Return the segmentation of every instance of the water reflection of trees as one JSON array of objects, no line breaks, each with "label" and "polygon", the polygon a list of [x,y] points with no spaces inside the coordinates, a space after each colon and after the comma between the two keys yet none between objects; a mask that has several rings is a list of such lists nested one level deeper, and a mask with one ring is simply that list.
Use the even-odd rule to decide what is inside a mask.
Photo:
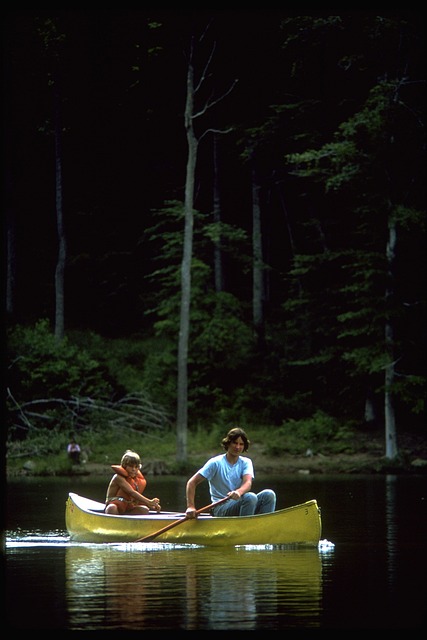
[{"label": "water reflection of trees", "polygon": [[70,630],[108,629],[144,629],[231,630],[276,629],[279,616],[284,624],[302,628],[319,626],[321,599],[321,561],[317,549],[290,550],[260,547],[252,548],[209,549],[193,547],[178,548],[167,545],[128,545],[86,546],[68,546],[66,556],[66,590]]}]

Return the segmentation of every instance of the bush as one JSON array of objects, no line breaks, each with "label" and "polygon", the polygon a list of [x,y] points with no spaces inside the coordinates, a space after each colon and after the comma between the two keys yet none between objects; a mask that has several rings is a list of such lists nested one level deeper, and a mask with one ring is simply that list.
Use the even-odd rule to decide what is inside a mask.
[{"label": "bush", "polygon": [[50,329],[48,320],[39,320],[34,327],[25,327],[19,324],[8,331],[7,346],[8,368],[7,385],[15,400],[19,402],[32,398],[55,397],[87,396],[106,397],[111,396],[112,390],[107,371],[87,351],[69,343],[67,337],[58,342]]},{"label": "bush", "polygon": [[297,455],[299,455],[309,449],[315,453],[320,444],[323,452],[335,453],[351,451],[351,430],[347,427],[340,424],[338,420],[318,410],[312,417],[299,420],[290,420],[284,423],[277,431],[277,436],[272,443],[266,442],[266,450],[271,455],[279,455],[286,452]]}]

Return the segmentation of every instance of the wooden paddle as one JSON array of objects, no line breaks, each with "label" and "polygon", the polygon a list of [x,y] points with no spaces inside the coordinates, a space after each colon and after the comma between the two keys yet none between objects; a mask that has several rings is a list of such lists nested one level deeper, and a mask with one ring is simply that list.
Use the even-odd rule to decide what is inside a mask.
[{"label": "wooden paddle", "polygon": [[[175,521],[164,527],[156,532],[152,534],[148,535],[136,540],[135,542],[147,542],[152,540],[161,534],[186,521],[190,519],[187,515],[185,517]],[[229,499],[229,496],[217,501],[197,510],[196,513],[197,515],[209,510],[214,507],[219,505],[223,503]]]}]

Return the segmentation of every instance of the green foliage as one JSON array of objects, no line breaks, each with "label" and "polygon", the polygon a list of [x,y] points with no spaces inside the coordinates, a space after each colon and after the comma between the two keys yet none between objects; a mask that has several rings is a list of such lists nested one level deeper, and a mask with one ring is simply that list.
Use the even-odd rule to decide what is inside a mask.
[{"label": "green foliage", "polygon": [[70,341],[87,351],[108,370],[109,377],[113,380],[116,390],[121,389],[126,393],[143,392],[146,388],[144,380],[146,367],[146,360],[150,354],[158,351],[161,347],[162,341],[154,337],[134,335],[129,338],[105,338],[92,332],[81,332],[73,331],[68,334]]},{"label": "green foliage", "polygon": [[346,121],[341,123],[335,132],[333,141],[328,141],[319,149],[308,149],[300,153],[289,154],[286,159],[289,164],[294,166],[294,173],[300,177],[309,178],[322,181],[326,192],[333,191],[339,191],[345,188],[354,189],[355,184],[364,183],[364,191],[372,181],[373,169],[378,162],[382,162],[382,156],[387,140],[390,135],[388,124],[394,105],[393,96],[396,91],[396,83],[380,82],[371,89],[368,99],[363,107]]},{"label": "green foliage", "polygon": [[[116,430],[107,428],[103,433],[99,432],[92,434],[87,434],[92,436],[88,445],[91,452],[89,460],[95,462],[104,462],[108,465],[117,464],[126,449],[132,449],[140,454],[143,466],[151,461],[160,461],[174,457],[176,448],[175,435],[171,430],[166,429],[160,433],[152,432],[144,433],[128,430],[118,434]],[[86,437],[84,436],[81,441],[86,445]]]},{"label": "green foliage", "polygon": [[250,357],[254,344],[253,332],[243,319],[243,312],[241,304],[236,297],[229,293],[222,292],[206,295],[198,310],[198,314],[194,319],[195,334],[191,347],[193,355],[192,359],[199,372],[206,366],[214,372],[219,369],[223,372],[232,372],[246,365]]},{"label": "green foliage", "polygon": [[153,348],[148,352],[144,365],[144,369],[141,378],[141,383],[153,399],[153,400],[162,404],[173,414],[175,413],[177,376],[177,345],[174,341],[163,338],[150,341]]},{"label": "green foliage", "polygon": [[89,352],[73,344],[66,338],[58,342],[51,331],[47,320],[41,320],[32,327],[27,327],[20,325],[15,326],[8,331],[7,339],[8,357],[8,371],[7,384],[14,398],[19,402],[23,397],[28,398],[58,397],[65,398],[82,395],[102,397],[109,397],[112,391],[106,371],[100,364]]},{"label": "green foliage", "polygon": [[401,205],[397,205],[391,215],[402,228],[406,230],[413,230],[425,233],[427,221],[426,218],[425,211]]},{"label": "green foliage", "polygon": [[[147,228],[141,241],[153,252],[153,261],[157,267],[147,277],[152,289],[148,314],[153,317],[153,325],[157,336],[177,339],[179,328],[181,285],[181,266],[183,246],[184,207],[181,201],[168,201],[162,209],[153,212],[153,225]],[[251,266],[251,261],[246,251],[248,244],[247,232],[229,224],[211,222],[209,215],[205,215],[198,211],[194,211],[193,250],[191,269],[191,331],[199,320],[199,309],[204,313],[204,299],[212,292],[213,284],[211,263],[214,243],[218,245],[224,254],[231,254],[246,272]]]},{"label": "green foliage", "polygon": [[396,382],[393,385],[393,392],[395,396],[407,406],[408,406],[413,414],[421,417],[425,416],[425,392],[427,380],[425,376],[417,375],[410,375],[403,379],[398,378]]},{"label": "green foliage", "polygon": [[[252,328],[244,321],[244,307],[238,299],[229,293],[214,293],[211,263],[214,243],[221,247],[222,251],[237,256],[244,269],[250,266],[250,261],[245,261],[245,253],[239,250],[247,241],[247,233],[231,225],[210,222],[209,216],[194,211],[193,252],[191,271],[190,337],[188,363],[189,367],[189,405],[192,413],[214,411],[225,403],[230,406],[230,396],[234,396],[229,384],[234,376],[239,375],[247,366],[252,356],[253,338]],[[153,212],[154,223],[146,232],[143,241],[155,248],[155,262],[158,267],[148,276],[153,289],[149,314],[153,317],[153,327],[155,332],[156,348],[150,348],[144,363],[142,383],[155,400],[161,398],[170,410],[175,409],[177,376],[177,351],[180,316],[182,244],[183,240],[183,203],[170,201],[160,210]]]},{"label": "green foliage", "polygon": [[288,420],[278,429],[274,441],[266,441],[266,450],[271,455],[277,456],[285,452],[297,455],[303,455],[308,449],[315,453],[319,450],[320,444],[323,453],[351,452],[351,431],[348,427],[341,425],[337,419],[318,410],[314,415],[308,418],[299,420]]},{"label": "green foliage", "polygon": [[[386,254],[387,236],[392,225],[396,225],[397,249],[404,255],[405,243],[415,248],[413,233],[425,232],[425,215],[418,208],[406,204],[417,170],[418,144],[414,144],[414,154],[402,162],[401,152],[406,146],[407,140],[419,138],[422,122],[416,100],[414,108],[408,106],[412,98],[406,89],[406,79],[385,73],[376,75],[375,81],[367,90],[366,99],[360,101],[346,119],[337,123],[335,131],[320,144],[306,144],[297,152],[286,154],[286,161],[293,174],[303,179],[302,184],[321,184],[332,212],[317,221],[318,243],[296,256],[289,274],[295,293],[284,305],[287,316],[288,358],[294,364],[305,369],[314,386],[334,377],[357,381],[357,389],[369,389],[375,393],[384,392],[384,368],[391,358],[385,346],[384,331],[386,322],[396,330],[408,315],[399,297],[404,292],[398,290],[399,276],[396,261]],[[400,47],[402,32],[399,21],[383,21],[379,19],[367,22],[361,34],[373,42],[372,34]],[[293,47],[295,42],[307,39],[317,47],[319,31],[309,17],[302,20],[313,25],[314,32],[300,32],[300,18],[283,23],[290,30],[285,47]],[[411,371],[404,376],[399,375],[392,392],[407,401],[411,394]],[[363,398],[351,391],[355,384],[341,387],[341,396],[354,411]],[[346,54],[339,58],[344,65],[363,64],[362,59]],[[330,239],[337,239],[337,228],[342,231],[339,241],[331,250]],[[334,30],[344,28],[344,23],[329,24]],[[402,347],[396,337],[394,345],[397,354]],[[311,231],[317,228],[310,220],[305,225]],[[418,411],[421,403],[413,402],[412,406]],[[363,55],[369,55],[369,45]]]},{"label": "green foliage", "polygon": [[[244,230],[228,223],[222,222],[210,223],[208,222],[203,225],[203,235],[214,244],[215,242],[224,253],[232,253],[236,258],[241,256],[240,250],[242,246],[247,246],[249,241],[247,232]],[[246,262],[250,263],[249,256],[247,256]]]},{"label": "green foliage", "polygon": [[[203,293],[196,285],[194,292],[195,301],[191,312],[191,335],[189,355],[189,401],[192,414],[199,415],[214,412],[225,406],[234,405],[238,391],[234,383],[238,376],[240,382],[239,387],[244,386],[253,353],[254,340],[252,330],[244,321],[242,306],[233,295],[226,293]],[[147,353],[141,375],[141,383],[154,400],[163,403],[171,412],[175,412],[177,373],[177,345],[176,340],[178,320],[175,314],[169,321],[175,326],[175,332],[169,331],[164,325],[161,332],[156,324],[160,336],[150,340],[145,346]]]},{"label": "green foliage", "polygon": [[[9,331],[8,352],[11,373],[8,378],[8,442],[10,447],[16,441],[23,440],[38,433],[60,433],[98,431],[102,433],[107,427],[115,431],[116,435],[129,429],[138,432],[160,432],[168,428],[170,417],[162,405],[154,403],[143,390],[142,365],[138,362],[139,381],[135,369],[130,366],[121,377],[118,359],[127,350],[126,356],[130,359],[131,343],[120,342],[114,356],[103,340],[92,334],[83,339],[82,334],[73,334],[80,340],[72,343],[68,338],[58,342],[51,333],[47,321],[40,321],[32,328],[17,326]],[[131,389],[128,394],[125,390],[126,386]]]},{"label": "green foliage", "polygon": [[205,415],[213,411],[214,413],[224,407],[233,407],[235,411],[243,409],[238,396],[249,380],[253,361],[255,344],[253,331],[245,321],[243,307],[236,297],[231,294],[223,292],[206,294],[198,308],[198,313],[192,316],[192,335],[189,358],[190,390],[189,397],[196,411]]},{"label": "green foliage", "polygon": [[110,474],[110,465],[119,463],[124,451],[129,448],[136,451],[140,454],[143,465],[150,462],[173,458],[175,454],[175,435],[166,429],[161,434],[154,432],[146,433],[136,432],[129,428],[118,432],[116,428],[106,425],[100,430],[85,430],[79,433],[77,438],[82,450],[82,463],[74,466],[69,459],[66,450],[70,435],[68,431],[58,428],[31,434],[26,440],[9,440],[7,450],[7,461],[8,473],[20,472],[27,462],[31,460],[31,473],[40,476],[65,475],[80,473],[84,474],[87,467],[93,463],[105,465],[106,479]]}]

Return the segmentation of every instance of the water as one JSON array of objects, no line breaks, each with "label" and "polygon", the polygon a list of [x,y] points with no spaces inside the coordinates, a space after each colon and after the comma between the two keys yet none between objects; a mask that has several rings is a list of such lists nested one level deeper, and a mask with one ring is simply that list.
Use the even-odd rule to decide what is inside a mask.
[{"label": "water", "polygon": [[[100,630],[224,630],[379,629],[422,629],[426,627],[427,511],[427,478],[422,476],[317,476],[257,479],[256,491],[269,486],[277,491],[279,508],[316,498],[321,509],[324,543],[315,549],[288,549],[263,546],[216,549],[184,545],[178,546],[156,543],[91,545],[70,542],[64,523],[65,501],[70,490],[102,502],[107,481],[101,478],[27,479],[9,482],[5,555],[6,607],[2,622],[11,630],[27,629]],[[181,511],[184,507],[185,478],[151,478],[146,494],[160,497],[165,510]],[[208,504],[211,500],[202,488],[198,495],[198,507]]]}]

